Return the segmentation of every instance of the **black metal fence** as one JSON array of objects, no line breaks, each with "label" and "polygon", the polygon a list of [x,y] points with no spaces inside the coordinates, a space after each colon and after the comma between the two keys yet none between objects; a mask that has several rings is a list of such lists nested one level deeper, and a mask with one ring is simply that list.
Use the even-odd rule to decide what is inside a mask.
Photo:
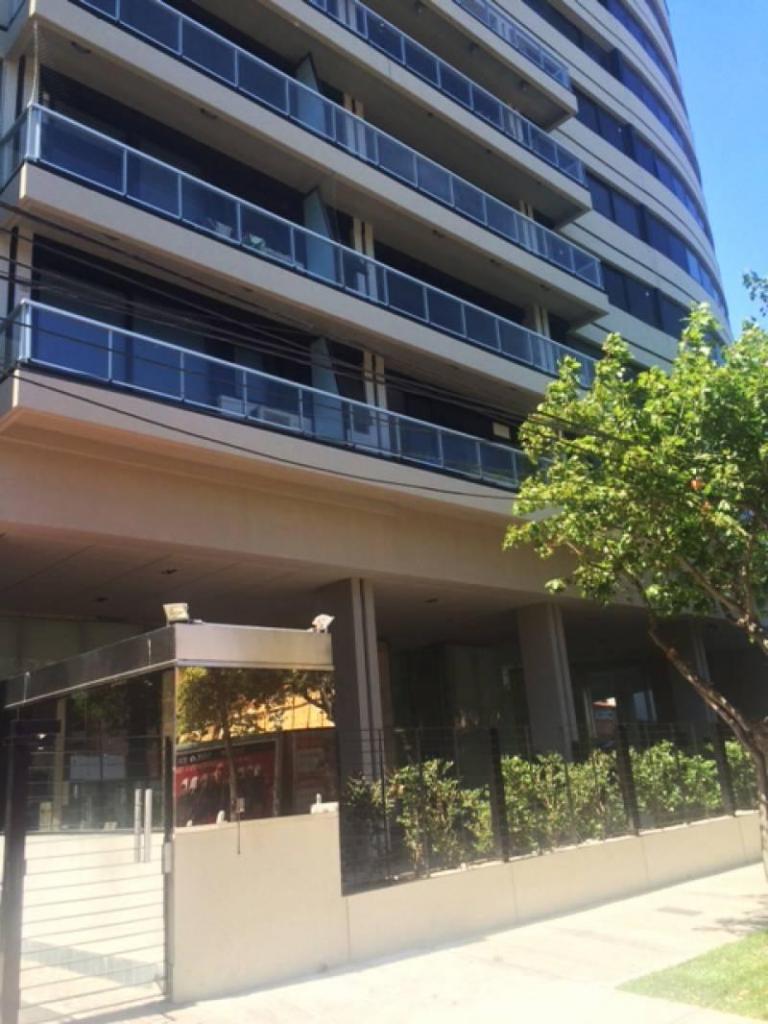
[{"label": "black metal fence", "polygon": [[608,738],[562,742],[560,752],[536,753],[525,730],[425,728],[397,729],[340,737],[340,818],[343,880],[347,892],[425,876],[471,863],[539,853],[565,846],[732,813],[757,806],[753,770],[747,753],[715,725],[643,724],[619,725]]}]

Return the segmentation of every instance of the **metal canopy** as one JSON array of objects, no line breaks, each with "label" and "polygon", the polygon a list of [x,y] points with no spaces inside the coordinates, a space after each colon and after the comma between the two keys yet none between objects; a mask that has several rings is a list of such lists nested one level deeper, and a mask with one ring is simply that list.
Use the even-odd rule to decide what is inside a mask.
[{"label": "metal canopy", "polygon": [[12,677],[3,684],[2,706],[7,709],[15,708],[115,681],[179,666],[234,667],[333,671],[331,635],[299,630],[197,623],[171,625]]}]

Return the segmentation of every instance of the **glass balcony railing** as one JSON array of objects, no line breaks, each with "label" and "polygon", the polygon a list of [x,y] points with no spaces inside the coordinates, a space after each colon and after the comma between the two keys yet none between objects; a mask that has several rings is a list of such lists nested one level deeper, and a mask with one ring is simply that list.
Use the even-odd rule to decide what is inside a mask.
[{"label": "glass balcony railing", "polygon": [[514,141],[523,146],[580,183],[585,182],[584,169],[580,160],[551,138],[549,134],[530,121],[408,36],[358,0],[304,0],[310,5],[322,11],[393,60],[427,82],[453,101],[466,108]]},{"label": "glass balcony railing", "polygon": [[[459,214],[596,287],[603,288],[600,260],[427,158],[262,61],[241,50],[158,0],[141,0],[142,18],[136,18],[136,0],[76,0],[80,5],[101,10],[107,4],[117,9],[118,23],[149,38],[184,61],[207,72],[261,104],[408,185]],[[175,28],[170,34],[166,23],[157,20],[158,13],[170,12]]]},{"label": "glass balcony railing", "polygon": [[566,65],[527,32],[510,16],[490,0],[454,0],[455,3],[485,25],[491,31],[519,52],[524,54],[543,71],[564,86],[570,88],[570,75]]},{"label": "glass balcony railing", "polygon": [[445,473],[508,490],[515,490],[530,468],[527,458],[514,448],[467,435],[192,351],[145,335],[121,329],[33,301],[22,301],[6,323],[6,371],[18,365],[40,368],[115,387],[210,414],[391,460]]},{"label": "glass balcony railing", "polygon": [[569,354],[579,362],[585,387],[592,381],[595,360],[511,321],[461,299],[219,189],[60,114],[39,106],[31,106],[1,141],[0,160],[5,184],[23,162],[35,163],[157,215],[328,286],[518,363],[554,376],[562,359]]},{"label": "glass balcony railing", "polygon": [[603,288],[600,260],[483,191],[277,69],[241,49],[158,0],[113,0],[75,0],[79,5],[111,15],[116,22],[257,102],[407,185],[440,204],[595,287]]},{"label": "glass balcony railing", "polygon": [[0,0],[0,30],[8,30],[21,10],[27,0]]}]

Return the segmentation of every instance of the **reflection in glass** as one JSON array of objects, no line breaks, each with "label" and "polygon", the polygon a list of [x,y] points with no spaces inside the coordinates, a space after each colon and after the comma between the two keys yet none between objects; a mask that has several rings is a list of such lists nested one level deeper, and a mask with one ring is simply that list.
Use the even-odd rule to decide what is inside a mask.
[{"label": "reflection in glass", "polygon": [[294,813],[307,813],[319,794],[324,801],[336,797],[335,731],[333,727],[334,685],[332,672],[267,669],[189,667],[179,671],[176,697],[177,749],[174,786],[177,827],[196,826]]}]

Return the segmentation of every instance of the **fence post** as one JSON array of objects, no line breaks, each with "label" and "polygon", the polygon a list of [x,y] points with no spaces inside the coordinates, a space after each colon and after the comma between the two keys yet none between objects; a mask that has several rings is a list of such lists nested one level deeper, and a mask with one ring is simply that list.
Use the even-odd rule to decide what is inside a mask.
[{"label": "fence post", "polygon": [[719,723],[714,722],[712,732],[712,740],[724,810],[726,814],[735,815],[737,809],[732,770],[727,755],[724,736]]},{"label": "fence post", "polygon": [[489,740],[491,763],[491,773],[490,796],[492,827],[497,848],[504,863],[510,860],[510,837],[501,760],[499,732],[497,728],[493,727],[489,731]]},{"label": "fence post", "polygon": [[416,730],[416,753],[418,770],[419,786],[420,827],[422,847],[425,870],[425,874],[429,876],[431,868],[432,853],[431,840],[428,817],[428,799],[424,777],[422,731],[421,725]]},{"label": "fence post", "polygon": [[379,738],[379,764],[382,816],[385,874],[388,882],[392,877],[390,829],[387,805],[387,773],[385,749],[384,729],[378,730]]},{"label": "fence post", "polygon": [[0,1006],[2,1024],[18,1024],[20,1000],[23,905],[26,864],[27,803],[32,750],[52,750],[54,739],[60,730],[60,723],[55,720],[25,719],[12,722],[6,748],[1,754],[8,757],[7,791],[3,796],[6,800],[5,837],[2,896],[0,900],[0,949],[2,956]]},{"label": "fence post", "polygon": [[641,826],[639,809],[625,724],[619,723],[617,727],[616,735],[617,741],[616,748],[618,776],[626,814],[632,833],[638,834]]},{"label": "fence post", "polygon": [[565,794],[568,810],[568,838],[573,845],[578,844],[578,828],[572,790],[569,766],[569,758],[574,756],[573,741],[567,729],[562,729],[561,734],[563,738],[562,749],[569,752],[563,759],[564,784]]}]

